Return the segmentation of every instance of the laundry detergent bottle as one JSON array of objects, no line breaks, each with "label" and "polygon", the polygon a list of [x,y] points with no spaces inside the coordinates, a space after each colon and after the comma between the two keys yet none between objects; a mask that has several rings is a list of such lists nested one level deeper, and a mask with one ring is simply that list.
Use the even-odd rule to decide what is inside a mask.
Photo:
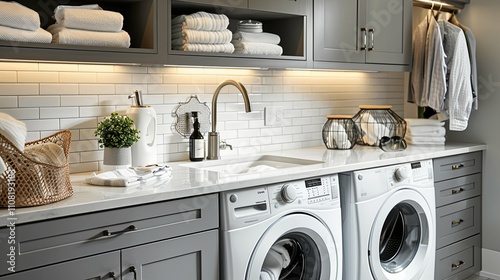
[{"label": "laundry detergent bottle", "polygon": [[137,130],[139,130],[140,139],[131,146],[132,160],[132,166],[145,166],[157,163],[157,118],[156,111],[150,106],[143,105],[142,98],[142,94],[140,90],[135,90],[133,94],[129,96],[129,99],[134,99],[133,105],[126,111],[126,115],[134,121],[134,125]]}]

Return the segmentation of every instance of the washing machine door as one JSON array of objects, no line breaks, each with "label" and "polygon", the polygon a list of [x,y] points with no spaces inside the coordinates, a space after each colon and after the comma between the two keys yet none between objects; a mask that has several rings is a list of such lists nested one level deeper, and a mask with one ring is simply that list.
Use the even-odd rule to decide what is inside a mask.
[{"label": "washing machine door", "polygon": [[370,268],[374,279],[386,279],[390,280],[395,279],[420,279],[425,270],[431,261],[435,262],[431,255],[435,253],[434,247],[431,243],[431,239],[435,234],[435,230],[432,222],[433,218],[431,210],[423,196],[415,190],[404,189],[397,191],[387,198],[379,210],[371,230],[368,256],[370,264]]},{"label": "washing machine door", "polygon": [[315,218],[306,214],[295,213],[285,216],[270,226],[260,239],[252,254],[250,261],[247,267],[246,280],[267,279],[277,279],[284,280],[288,279],[301,280],[341,280],[336,276],[339,269],[338,260],[338,252],[336,243],[330,231],[322,222]]}]

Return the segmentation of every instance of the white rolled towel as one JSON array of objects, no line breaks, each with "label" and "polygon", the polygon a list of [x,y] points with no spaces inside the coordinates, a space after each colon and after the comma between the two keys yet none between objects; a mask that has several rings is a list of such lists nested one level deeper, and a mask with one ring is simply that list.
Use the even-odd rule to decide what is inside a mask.
[{"label": "white rolled towel", "polygon": [[185,51],[202,52],[223,53],[232,53],[234,52],[234,48],[233,44],[229,43],[225,44],[195,44],[197,43],[192,44],[188,43],[189,44],[185,44],[178,46],[173,46],[172,45],[173,49]]},{"label": "white rolled towel", "polygon": [[16,2],[10,2],[0,1],[0,25],[13,28],[33,31],[37,31],[40,27],[40,18],[39,14],[35,11]]},{"label": "white rolled towel", "polygon": [[57,24],[69,28],[97,31],[112,32],[118,32],[122,30],[124,18],[120,13],[111,11],[101,10],[64,8],[57,10],[54,16],[56,20]]},{"label": "white rolled towel", "polygon": [[233,34],[233,39],[234,41],[245,42],[249,42],[266,43],[278,45],[280,42],[280,36],[272,33],[263,32],[261,33],[245,32],[239,31]]},{"label": "white rolled towel", "polygon": [[232,32],[228,29],[223,30],[219,31],[206,31],[200,30],[182,29],[172,33],[172,45],[180,45],[190,43],[218,44],[226,44],[231,42],[232,36]]},{"label": "white rolled towel", "polygon": [[[27,129],[24,123],[5,113],[0,112],[0,133],[14,145],[20,152],[24,151],[25,142],[27,133]],[[5,163],[0,156],[0,174],[4,172],[7,168]]]},{"label": "white rolled towel", "polygon": [[40,27],[35,31],[24,30],[20,29],[3,26],[0,26],[0,41],[24,42],[31,43],[51,43],[52,37],[51,33],[48,32]]},{"label": "white rolled towel", "polygon": [[63,27],[57,24],[53,24],[46,29],[52,34],[52,43],[76,45],[97,46],[127,48],[130,46],[130,38],[129,34],[125,31],[113,32],[104,32],[74,29]]},{"label": "white rolled towel", "polygon": [[371,115],[368,111],[361,116],[360,121],[361,130],[363,134],[363,139],[364,143],[372,146],[377,145],[381,137],[386,136],[392,136],[389,129],[382,123],[377,122]]},{"label": "white rolled towel", "polygon": [[186,28],[198,30],[205,30],[209,31],[218,30],[222,30],[226,29],[229,25],[229,19],[226,15],[222,14],[214,14],[200,11],[189,15],[182,15],[175,17],[172,21],[172,25],[181,24]]},{"label": "white rolled towel", "polygon": [[57,166],[61,166],[65,165],[67,161],[66,156],[62,147],[55,143],[47,142],[48,143],[43,143],[32,145],[27,146],[24,151],[24,154],[29,158],[38,162],[43,163],[49,164]]},{"label": "white rolled towel", "polygon": [[235,48],[235,53],[247,54],[256,55],[267,55],[280,56],[283,52],[282,47],[278,45],[265,43],[247,42],[241,42],[232,40],[232,44],[233,44]]}]

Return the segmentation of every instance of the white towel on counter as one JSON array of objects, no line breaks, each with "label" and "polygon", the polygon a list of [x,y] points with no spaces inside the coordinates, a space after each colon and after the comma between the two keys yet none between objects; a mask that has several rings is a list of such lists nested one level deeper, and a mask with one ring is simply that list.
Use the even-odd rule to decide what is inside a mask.
[{"label": "white towel on counter", "polygon": [[250,42],[265,43],[278,45],[279,44],[281,39],[280,39],[279,35],[278,35],[271,33],[264,32],[260,33],[246,32],[239,31],[233,34],[233,41],[238,42]]},{"label": "white towel on counter", "polygon": [[177,24],[182,24],[183,27],[191,29],[212,31],[215,30],[222,30],[226,29],[229,25],[229,19],[226,15],[222,14],[214,14],[200,11],[189,15],[181,15],[176,17],[171,21],[173,26]]},{"label": "white towel on counter", "polygon": [[[12,143],[20,152],[24,151],[25,142],[27,133],[27,129],[24,123],[5,113],[0,112],[0,133]],[[0,156],[0,174],[4,172],[7,168],[6,164]]]},{"label": "white towel on counter", "polygon": [[125,31],[113,32],[104,32],[83,30],[77,29],[73,29],[64,27],[57,24],[53,24],[46,29],[52,34],[52,43],[76,45],[97,46],[127,48],[130,46],[130,38],[129,34]]},{"label": "white towel on counter", "polygon": [[404,137],[406,138],[405,139],[408,144],[415,145],[444,145],[446,140],[445,136],[429,137],[422,136],[424,137],[416,136],[412,136],[408,135]]},{"label": "white towel on counter", "polygon": [[232,36],[232,32],[228,29],[223,30],[219,31],[209,31],[186,29],[178,29],[176,30],[172,29],[172,45],[180,45],[190,43],[218,44],[226,44],[231,42]]},{"label": "white towel on counter", "polygon": [[407,129],[406,135],[417,136],[445,136],[446,132],[445,128],[441,126],[408,126]]},{"label": "white towel on counter", "polygon": [[40,18],[39,14],[35,11],[16,2],[10,2],[0,1],[0,25],[3,26],[32,31],[37,31],[40,27]]},{"label": "white towel on counter", "polygon": [[32,31],[13,28],[0,25],[0,41],[22,42],[31,43],[51,43],[52,39],[52,34],[41,28],[39,28],[35,31]]},{"label": "white towel on counter", "polygon": [[444,126],[445,123],[437,119],[433,119],[415,118],[405,118],[405,120],[408,126],[412,127],[417,126]]},{"label": "white towel on counter", "polygon": [[112,32],[118,32],[122,30],[124,18],[120,13],[112,11],[85,9],[78,9],[66,8],[57,10],[54,16],[56,20],[57,24],[69,28],[97,31]]},{"label": "white towel on counter", "polygon": [[185,51],[202,52],[224,53],[232,53],[234,52],[234,48],[233,44],[229,43],[225,44],[195,44],[197,43],[192,44],[188,43],[189,44],[185,44],[178,46],[172,46],[173,49]]},{"label": "white towel on counter", "polygon": [[235,49],[235,53],[247,54],[256,55],[267,55],[280,56],[283,52],[282,47],[278,45],[265,43],[247,42],[241,42],[233,40],[232,43]]},{"label": "white towel on counter", "polygon": [[142,167],[133,167],[114,170],[97,174],[93,173],[91,177],[86,178],[85,181],[88,184],[105,186],[126,187],[135,186],[141,184],[149,184],[169,179],[171,178],[171,167],[167,165],[162,166]]}]

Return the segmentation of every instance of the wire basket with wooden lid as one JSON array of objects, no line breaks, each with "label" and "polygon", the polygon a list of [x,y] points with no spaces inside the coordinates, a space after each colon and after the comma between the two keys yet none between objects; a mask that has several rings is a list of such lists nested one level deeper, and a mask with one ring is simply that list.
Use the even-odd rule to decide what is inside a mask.
[{"label": "wire basket with wooden lid", "polygon": [[358,131],[356,126],[351,117],[352,116],[340,115],[328,115],[327,120],[323,127],[322,133],[323,141],[325,145],[328,149],[337,149],[344,150],[353,148],[358,138]]},{"label": "wire basket with wooden lid", "polygon": [[360,110],[353,118],[354,121],[359,131],[359,135],[357,143],[363,145],[378,146],[381,138],[385,136],[387,137],[398,136],[404,138],[406,131],[406,121],[392,110],[390,105],[359,105]]},{"label": "wire basket with wooden lid", "polygon": [[[0,133],[0,156],[3,160],[7,168],[0,176],[0,207],[22,207],[43,205],[59,201],[73,195],[73,190],[70,182],[69,169],[69,152],[71,140],[71,132],[68,130],[62,130],[47,137],[34,141],[25,144],[25,150],[21,151],[11,142],[4,136]],[[48,160],[44,160],[43,153],[35,153],[37,152],[56,151],[55,157],[60,159],[56,164],[54,158],[48,158]]]}]

